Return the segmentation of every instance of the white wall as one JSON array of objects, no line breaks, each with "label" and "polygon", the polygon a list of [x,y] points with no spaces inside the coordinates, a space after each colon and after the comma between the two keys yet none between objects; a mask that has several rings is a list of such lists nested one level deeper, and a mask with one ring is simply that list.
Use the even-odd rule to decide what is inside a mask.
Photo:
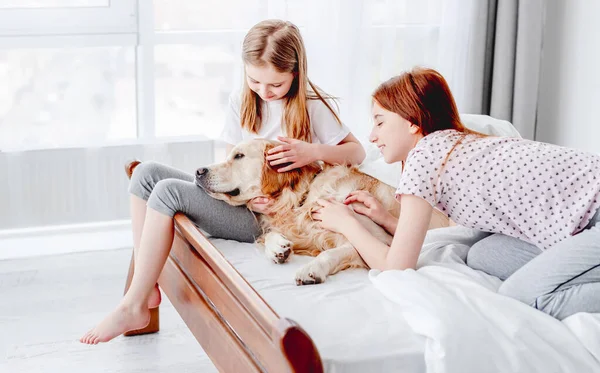
[{"label": "white wall", "polygon": [[536,134],[536,140],[572,147],[600,154],[600,19],[600,0],[553,0],[547,2],[546,25],[543,48],[540,90],[540,96]]}]

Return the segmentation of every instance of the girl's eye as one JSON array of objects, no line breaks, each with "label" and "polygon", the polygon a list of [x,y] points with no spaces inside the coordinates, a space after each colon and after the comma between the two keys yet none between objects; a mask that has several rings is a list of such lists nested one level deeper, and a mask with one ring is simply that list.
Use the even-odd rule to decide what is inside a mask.
[{"label": "girl's eye", "polygon": [[240,159],[244,157],[244,154],[241,153],[237,153],[234,157],[234,159]]},{"label": "girl's eye", "polygon": [[383,122],[380,122],[376,123],[376,126],[379,127],[383,124]]},{"label": "girl's eye", "polygon": [[281,84],[274,84],[276,85],[271,85],[276,88],[281,87]]}]

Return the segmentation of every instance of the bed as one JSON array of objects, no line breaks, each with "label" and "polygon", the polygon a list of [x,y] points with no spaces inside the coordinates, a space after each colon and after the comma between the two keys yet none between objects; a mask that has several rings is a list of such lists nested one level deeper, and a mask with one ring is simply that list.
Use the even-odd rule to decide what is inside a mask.
[{"label": "bed", "polygon": [[[394,316],[397,310],[371,284],[365,270],[349,270],[328,278],[324,284],[313,286],[295,286],[294,275],[296,270],[312,258],[294,255],[286,265],[277,265],[268,260],[255,245],[220,239],[209,239],[184,215],[178,213],[175,217],[176,235],[170,256],[159,279],[160,286],[219,370],[225,372],[247,372],[256,371],[279,372],[363,372],[367,370],[388,371],[403,366],[415,372],[424,371],[423,338],[412,333],[404,320]],[[159,312],[154,309],[149,327],[127,333],[128,336],[157,332],[159,328]],[[134,266],[132,258],[125,291],[129,286]],[[138,162],[134,162],[127,167],[129,176]],[[363,322],[369,318],[369,325]]]},{"label": "bed", "polygon": [[[286,265],[277,265],[266,259],[254,245],[219,239],[207,239],[184,215],[176,215],[177,234],[171,254],[159,280],[160,286],[218,369],[223,372],[409,372],[472,373],[479,372],[600,372],[600,315],[577,314],[561,322],[530,307],[495,293],[501,281],[463,265],[469,246],[482,237],[481,233],[461,227],[440,228],[429,232],[416,271],[387,271],[382,273],[360,269],[347,270],[330,277],[321,285],[295,286],[294,271],[311,258],[296,256]],[[159,331],[156,313],[150,327],[130,334]]]},{"label": "bed", "polygon": [[[217,368],[223,372],[447,372],[600,372],[600,315],[577,314],[562,322],[520,303],[497,294],[499,280],[464,266],[464,260],[471,244],[484,237],[479,232],[460,227],[441,228],[429,232],[419,260],[419,270],[377,272],[360,269],[347,270],[330,277],[321,285],[295,286],[294,272],[311,258],[295,256],[287,264],[277,265],[266,259],[256,246],[219,239],[209,239],[184,215],[178,213],[175,217],[176,234],[170,256],[159,279],[159,285]],[[159,331],[159,317],[157,309],[152,311],[151,323],[145,329],[126,333],[134,335]],[[130,282],[134,266],[132,256],[125,292]],[[133,162],[126,167],[128,176],[139,162]]]}]

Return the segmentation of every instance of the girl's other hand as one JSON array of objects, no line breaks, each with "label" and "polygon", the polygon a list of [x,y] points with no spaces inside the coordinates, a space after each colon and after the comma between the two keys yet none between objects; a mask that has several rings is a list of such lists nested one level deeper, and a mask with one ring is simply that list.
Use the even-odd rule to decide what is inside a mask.
[{"label": "girl's other hand", "polygon": [[270,215],[274,213],[269,209],[272,207],[273,201],[272,199],[266,196],[254,197],[248,204],[248,208],[252,211],[261,214]]},{"label": "girl's other hand", "polygon": [[354,219],[354,214],[350,208],[342,203],[332,200],[319,199],[315,202],[319,205],[311,211],[312,220],[320,222],[320,226],[331,231],[344,234],[344,229],[348,227],[349,222]]},{"label": "girl's other hand", "polygon": [[380,226],[384,226],[385,224],[392,216],[375,197],[366,191],[360,190],[356,191],[352,191],[344,201],[345,205],[353,204],[353,208],[355,212],[364,215],[368,217]]},{"label": "girl's other hand", "polygon": [[278,137],[279,141],[284,142],[284,144],[275,147],[269,151],[266,159],[271,166],[282,165],[282,164],[291,163],[277,170],[280,172],[286,172],[298,168],[300,168],[317,160],[315,156],[314,144],[309,143],[299,140],[283,137]]}]

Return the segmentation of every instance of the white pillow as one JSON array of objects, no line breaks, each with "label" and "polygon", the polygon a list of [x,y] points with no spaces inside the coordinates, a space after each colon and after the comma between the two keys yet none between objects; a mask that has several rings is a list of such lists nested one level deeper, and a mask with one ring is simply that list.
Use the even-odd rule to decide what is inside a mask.
[{"label": "white pillow", "polygon": [[470,129],[484,134],[503,137],[516,137],[520,138],[522,137],[515,127],[508,121],[494,118],[487,115],[469,114],[460,114],[461,120],[464,126]]},{"label": "white pillow", "polygon": [[[385,163],[384,159],[375,144],[369,143],[365,147],[366,155],[365,159],[359,167],[360,171],[378,179],[383,182],[395,188],[398,187],[402,169],[401,162],[390,164]],[[510,122],[494,118],[487,115],[469,114],[461,114],[461,119],[465,127],[478,132],[489,135],[505,137],[522,137],[516,129]]]}]

